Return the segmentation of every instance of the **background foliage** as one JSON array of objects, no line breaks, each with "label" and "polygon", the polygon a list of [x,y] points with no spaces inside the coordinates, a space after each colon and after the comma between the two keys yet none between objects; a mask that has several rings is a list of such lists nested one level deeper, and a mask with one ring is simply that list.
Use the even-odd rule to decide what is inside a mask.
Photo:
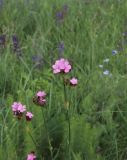
[{"label": "background foliage", "polygon": [[[34,150],[39,160],[94,160],[123,160],[127,159],[127,146],[126,142],[127,138],[127,82],[127,61],[126,32],[127,28],[126,20],[127,0],[65,0],[61,1],[57,0],[17,0],[1,0],[0,4],[0,95],[0,160],[24,160],[29,152]],[[80,83],[74,88],[67,87],[67,100],[64,99],[64,91],[62,79],[60,75],[53,75],[51,67],[55,60],[61,57],[67,58],[71,63],[73,67],[72,71],[67,77],[76,76]],[[26,105],[28,109],[34,113],[34,119],[29,123],[24,120],[18,121],[12,114],[11,106],[14,101],[19,101]],[[47,94],[47,104],[45,108],[41,108],[33,104],[32,99],[35,94],[39,90],[45,90]],[[69,111],[71,128],[71,135],[70,150],[68,153],[68,137],[69,133],[67,116],[68,104],[70,107]],[[104,70],[109,70],[111,74],[107,75],[102,74]],[[112,50],[117,50],[118,54],[112,56]],[[103,62],[106,58],[110,59],[108,63]],[[5,37],[5,43],[1,37],[3,34]],[[101,63],[104,68],[98,68]],[[51,149],[53,153],[53,158],[51,158]],[[63,47],[59,46],[63,42]]]}]

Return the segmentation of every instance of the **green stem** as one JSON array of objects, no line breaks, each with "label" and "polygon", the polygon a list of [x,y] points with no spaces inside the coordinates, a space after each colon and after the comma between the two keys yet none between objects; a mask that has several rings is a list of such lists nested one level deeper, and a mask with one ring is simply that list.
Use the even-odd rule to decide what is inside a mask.
[{"label": "green stem", "polygon": [[51,156],[51,160],[53,160],[52,146],[51,144],[49,135],[48,130],[47,124],[45,118],[43,110],[43,109],[42,107],[42,112],[44,123],[45,128],[46,132],[46,137],[47,135],[49,147]]},{"label": "green stem", "polygon": [[[67,105],[67,116],[68,124],[68,128],[69,136],[68,134],[69,138],[68,136],[69,141],[68,148],[69,155],[69,159],[71,160],[71,154],[70,150],[71,144],[71,129],[70,116],[70,102],[68,107]],[[63,76],[63,80],[64,92],[64,96],[65,106],[67,102],[67,95],[66,88],[66,84],[64,82],[64,78]]]},{"label": "green stem", "polygon": [[71,125],[70,120],[69,109],[68,111],[68,123],[69,135],[69,145],[68,149],[69,153],[69,159],[71,159],[71,154],[70,150],[71,144]]},{"label": "green stem", "polygon": [[30,137],[31,137],[32,140],[36,148],[36,150],[38,150],[38,146],[31,133],[29,132],[28,132]]}]

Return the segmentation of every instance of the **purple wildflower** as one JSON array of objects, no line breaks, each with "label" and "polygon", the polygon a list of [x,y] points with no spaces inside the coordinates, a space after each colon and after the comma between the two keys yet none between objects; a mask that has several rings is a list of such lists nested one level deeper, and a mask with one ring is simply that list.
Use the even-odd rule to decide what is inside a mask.
[{"label": "purple wildflower", "polygon": [[12,36],[13,48],[14,53],[15,52],[17,56],[21,56],[21,51],[18,38],[16,35],[14,35]]},{"label": "purple wildflower", "polygon": [[68,11],[68,7],[69,6],[65,5],[56,13],[56,20],[58,24],[59,22],[59,24],[64,21],[64,19]]},{"label": "purple wildflower", "polygon": [[66,14],[68,11],[68,5],[66,3],[63,7],[63,12]]},{"label": "purple wildflower", "polygon": [[63,21],[64,17],[64,15],[62,11],[60,11],[56,13],[56,20],[58,23],[62,21]]},{"label": "purple wildflower", "polygon": [[4,35],[0,35],[0,46],[5,46],[6,38],[6,36]]}]

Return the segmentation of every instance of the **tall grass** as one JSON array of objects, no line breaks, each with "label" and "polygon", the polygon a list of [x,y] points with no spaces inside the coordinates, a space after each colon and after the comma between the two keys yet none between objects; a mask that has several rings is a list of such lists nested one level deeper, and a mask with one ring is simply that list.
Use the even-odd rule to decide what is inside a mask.
[{"label": "tall grass", "polygon": [[[127,0],[65,0],[61,1],[57,0],[40,0],[36,1],[32,0],[5,0],[0,6],[0,34],[6,36],[6,41],[4,45],[0,43],[0,111],[0,160],[24,160],[31,151],[35,151],[38,160],[123,160],[127,159],[126,146],[127,134],[127,89],[126,77],[127,70],[126,61],[126,35],[121,34],[126,31],[126,20]],[[64,88],[62,75],[53,75],[51,65],[61,56],[58,49],[58,45],[62,42],[64,43],[64,50],[62,56],[70,61],[73,67],[71,72],[66,77],[67,79],[74,76],[78,78],[78,85],[75,87],[69,87]],[[31,110],[34,116],[31,122],[27,122],[23,119],[18,121],[12,114],[11,106],[14,101],[19,101],[26,105],[28,110]],[[47,103],[45,107],[36,106],[32,101],[33,97],[38,90],[44,90],[47,94]],[[16,49],[12,38],[15,35],[18,39],[18,46]],[[32,60],[32,56],[41,56],[41,62],[37,60]],[[105,70],[109,70],[111,74],[107,75],[102,74]],[[112,56],[112,50],[118,50],[118,54]],[[104,59],[109,58],[109,62],[105,64]],[[99,64],[103,64],[103,69],[99,68]],[[65,13],[58,17],[58,12]],[[65,88],[66,90],[66,98],[65,95]]]}]

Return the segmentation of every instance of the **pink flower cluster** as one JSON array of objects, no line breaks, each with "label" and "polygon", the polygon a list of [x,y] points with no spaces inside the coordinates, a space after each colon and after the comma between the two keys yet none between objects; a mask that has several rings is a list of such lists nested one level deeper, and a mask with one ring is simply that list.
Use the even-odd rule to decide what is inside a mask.
[{"label": "pink flower cluster", "polygon": [[36,156],[34,152],[32,152],[27,155],[27,160],[36,160]]},{"label": "pink flower cluster", "polygon": [[67,60],[63,58],[62,58],[58,60],[57,60],[53,66],[52,65],[54,75],[55,74],[60,73],[63,72],[61,73],[66,73],[70,72],[72,67],[71,66],[68,60]]},{"label": "pink flower cluster", "polygon": [[43,106],[46,104],[46,98],[45,100],[46,96],[46,93],[43,91],[38,91],[33,99],[33,102],[38,105]]},{"label": "pink flower cluster", "polygon": [[[22,104],[19,102],[14,102],[12,105],[12,110],[15,116],[19,119],[21,119],[23,115],[26,111],[26,106]],[[31,112],[27,112],[26,115],[26,120],[30,121],[33,117],[33,114]]]},{"label": "pink flower cluster", "polygon": [[20,102],[14,102],[12,106],[12,110],[14,113],[14,115],[23,114],[26,110],[26,106],[21,104]]},{"label": "pink flower cluster", "polygon": [[[63,58],[62,58],[58,60],[57,59],[54,65],[52,65],[53,72],[54,74],[61,73],[67,73],[71,71],[72,67],[69,62],[69,61]],[[76,86],[78,84],[78,80],[74,77],[71,79],[66,81],[66,84],[70,84],[72,86]]]}]

